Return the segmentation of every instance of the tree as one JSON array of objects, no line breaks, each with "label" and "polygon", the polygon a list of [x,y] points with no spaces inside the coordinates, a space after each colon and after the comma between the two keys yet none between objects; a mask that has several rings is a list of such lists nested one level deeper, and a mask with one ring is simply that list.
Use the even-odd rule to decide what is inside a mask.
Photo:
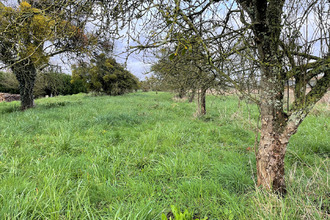
[{"label": "tree", "polygon": [[210,69],[208,65],[205,65],[207,61],[201,51],[196,44],[191,44],[190,47],[189,52],[186,51],[186,46],[176,47],[175,51],[171,50],[167,50],[163,49],[161,52],[160,59],[151,68],[154,74],[169,88],[178,92],[178,97],[183,98],[190,91],[190,101],[193,101],[196,91],[198,92],[198,115],[206,115],[206,93],[208,89],[215,85],[215,80],[216,76]]},{"label": "tree", "polygon": [[74,65],[72,67],[72,74],[73,82],[82,80],[85,84],[89,91],[99,92],[103,92],[109,95],[121,95],[125,93],[130,92],[139,88],[139,82],[137,78],[122,66],[116,62],[116,60],[108,57],[104,54],[100,54],[95,57],[90,64],[83,62],[79,63],[78,66]]},{"label": "tree", "polygon": [[[296,65],[295,58],[312,56],[312,54],[305,53],[299,54],[299,50],[292,48],[292,50],[285,45],[285,37],[283,35],[288,27],[283,27],[283,23],[282,19],[284,12],[288,12],[285,6],[285,1],[281,0],[265,1],[266,2],[242,1],[238,1],[244,11],[250,19],[252,32],[254,36],[254,43],[257,48],[258,58],[260,67],[261,77],[260,83],[261,88],[260,101],[261,121],[262,125],[260,142],[257,157],[257,166],[258,184],[278,192],[282,193],[286,192],[284,177],[284,159],[287,145],[291,136],[296,133],[299,126],[308,114],[317,101],[326,93],[330,85],[330,58],[329,47],[327,52],[323,58],[319,57],[313,57],[317,60],[313,62],[308,61],[300,66]],[[284,86],[286,81],[294,76],[296,81],[295,94],[296,94],[295,101],[289,112],[284,112]],[[306,88],[310,80],[319,75],[321,78],[310,91],[306,95]],[[289,67],[285,62],[287,60],[291,62]],[[308,7],[312,7],[315,3],[311,2]],[[290,70],[286,72],[285,67],[290,68]],[[329,17],[329,11],[324,15]],[[308,8],[305,13],[310,13]],[[297,57],[292,56],[297,53]],[[329,21],[327,26],[330,27]]]},{"label": "tree", "polygon": [[183,63],[183,57],[178,56],[173,50],[165,50],[165,49],[159,52],[162,54],[160,54],[158,62],[152,65],[151,70],[155,76],[162,84],[165,87],[169,90],[177,92],[179,98],[182,99],[194,85],[193,76],[190,76],[189,69],[193,67],[187,63]]},{"label": "tree", "polygon": [[79,81],[75,82],[71,82],[71,76],[67,74],[59,72],[57,72],[51,69],[47,70],[49,71],[43,71],[38,73],[36,79],[34,91],[34,96],[37,97],[42,97],[47,95],[50,97],[60,95],[69,95],[76,94],[82,92],[86,92],[87,90],[85,86]]},{"label": "tree", "polygon": [[152,91],[156,91],[156,94],[159,91],[167,91],[168,87],[166,84],[164,86],[164,82],[160,79],[155,76],[156,75],[152,75],[148,77],[145,77],[145,80],[141,81],[140,84],[140,89],[141,87],[142,91],[147,92],[150,90]]},{"label": "tree", "polygon": [[[131,27],[129,35],[137,45],[133,47],[137,50],[141,50],[172,45],[174,43],[190,46],[190,37],[186,37],[186,33],[193,33],[198,44],[203,48],[205,57],[209,66],[244,95],[258,104],[260,109],[261,131],[258,152],[256,156],[258,185],[284,195],[286,191],[284,176],[284,159],[287,146],[291,136],[295,134],[299,126],[319,99],[326,93],[330,85],[330,55],[329,46],[330,14],[329,5],[326,0],[312,1],[255,0],[217,1],[200,1],[170,0],[168,1],[149,1],[141,3],[136,2],[114,1],[122,8],[118,13],[125,19],[124,23]],[[260,96],[256,98],[252,96],[241,86],[236,76],[221,67],[238,60],[233,58],[242,54],[243,50],[247,54],[243,56],[254,62],[259,76]],[[290,79],[295,79],[295,101],[288,111],[284,111],[284,84]],[[314,35],[308,34],[310,26],[306,24],[312,16]],[[312,52],[317,49],[317,45],[323,45],[318,55]],[[138,30],[133,28],[137,23],[145,25]],[[310,91],[306,91],[308,84],[312,85]],[[315,84],[310,83],[313,79],[317,80]],[[246,69],[246,65],[241,65],[242,69]]]},{"label": "tree", "polygon": [[[81,81],[71,82],[71,76],[64,73],[54,71],[50,70],[43,70],[42,72],[38,72],[35,83],[33,92],[34,97],[42,97],[48,95],[48,96],[67,95],[77,94],[78,93],[87,91],[87,88],[83,85]],[[11,72],[0,72],[0,92],[5,92],[15,94],[19,93],[19,83],[16,78],[15,74]]]},{"label": "tree", "polygon": [[[22,1],[17,8],[7,7],[0,2],[0,60],[13,71],[20,85],[21,106],[22,110],[33,107],[34,103],[33,98],[33,90],[38,70],[41,69],[47,65],[50,57],[63,53],[72,52],[84,52],[90,43],[90,38],[83,33],[83,22],[77,22],[88,15],[90,5],[83,1],[77,3],[74,1],[63,1],[56,3],[48,0],[47,3],[51,3],[52,7],[45,8],[45,4],[40,3],[38,8],[34,8],[27,1]],[[83,7],[88,11],[84,14],[80,13],[68,13],[68,8],[73,5],[76,7]],[[69,15],[72,16],[69,21]]]}]

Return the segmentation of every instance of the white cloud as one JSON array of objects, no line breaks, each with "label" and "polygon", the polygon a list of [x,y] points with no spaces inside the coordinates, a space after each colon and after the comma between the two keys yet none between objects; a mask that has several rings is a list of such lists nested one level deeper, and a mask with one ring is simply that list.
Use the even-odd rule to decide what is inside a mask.
[{"label": "white cloud", "polygon": [[127,61],[127,68],[130,72],[136,76],[141,80],[142,80],[147,76],[146,73],[149,73],[151,64],[147,64],[141,61],[131,59],[128,63]]}]

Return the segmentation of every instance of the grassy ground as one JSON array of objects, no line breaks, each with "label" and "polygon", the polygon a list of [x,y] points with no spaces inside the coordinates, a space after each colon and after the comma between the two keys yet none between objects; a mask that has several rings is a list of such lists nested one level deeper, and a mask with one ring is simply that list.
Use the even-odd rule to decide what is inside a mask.
[{"label": "grassy ground", "polygon": [[37,100],[37,108],[22,112],[18,111],[18,103],[0,103],[0,219],[160,219],[163,212],[166,216],[174,205],[183,212],[186,208],[195,218],[222,219],[326,219],[329,215],[329,187],[328,183],[330,142],[330,114],[325,104],[318,105],[300,127],[299,132],[291,139],[286,158],[286,176],[289,194],[283,199],[255,188],[255,161],[253,149],[254,137],[253,126],[258,115],[256,107],[243,103],[238,110],[236,97],[207,97],[208,116],[198,118],[194,117],[195,104],[174,101],[170,93],[135,93],[129,95],[114,97],[93,97],[80,94],[79,95]]}]

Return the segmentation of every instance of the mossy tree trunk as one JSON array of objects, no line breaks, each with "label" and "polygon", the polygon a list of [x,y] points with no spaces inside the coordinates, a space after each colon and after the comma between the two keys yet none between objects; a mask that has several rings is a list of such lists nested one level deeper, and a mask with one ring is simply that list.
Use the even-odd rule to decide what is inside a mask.
[{"label": "mossy tree trunk", "polygon": [[279,51],[279,45],[281,29],[281,18],[284,1],[275,0],[270,2],[264,1],[254,5],[254,11],[250,14],[255,22],[259,22],[253,28],[255,36],[255,42],[257,47],[261,71],[261,85],[260,104],[261,122],[262,126],[258,151],[256,156],[257,170],[257,181],[258,185],[282,194],[286,194],[286,188],[284,176],[284,161],[286,149],[289,140],[289,136],[284,133],[286,124],[288,119],[286,114],[283,109],[284,80],[285,76],[282,66],[282,57]]},{"label": "mossy tree trunk", "polygon": [[194,98],[195,98],[196,90],[197,89],[193,88],[189,97],[189,103],[193,102]]},{"label": "mossy tree trunk", "polygon": [[179,89],[178,97],[181,99],[183,99],[185,96],[186,92],[184,87],[182,85]]},{"label": "mossy tree trunk", "polygon": [[37,71],[34,64],[28,60],[25,60],[13,65],[12,68],[13,73],[15,74],[17,79],[19,83],[20,94],[21,104],[21,109],[24,110],[34,107],[34,98],[33,91],[37,74]]},{"label": "mossy tree trunk", "polygon": [[330,85],[330,69],[324,73],[323,77],[316,85],[307,96],[303,99],[295,101],[289,115],[286,114],[283,109],[284,103],[283,95],[285,91],[284,88],[284,81],[275,78],[267,77],[263,77],[262,86],[260,107],[261,113],[261,121],[262,125],[259,145],[256,158],[257,162],[257,171],[258,185],[283,195],[286,193],[286,188],[284,176],[284,160],[287,146],[291,136],[295,134],[299,126],[317,102],[327,91]]},{"label": "mossy tree trunk", "polygon": [[[281,22],[281,18],[283,11],[284,0],[255,1],[251,0],[239,0],[240,5],[249,16],[253,24],[252,28],[254,35],[254,41],[257,46],[258,58],[260,64],[261,78],[260,109],[262,126],[258,151],[256,156],[257,170],[257,178],[258,186],[283,194],[287,193],[284,176],[284,162],[286,150],[290,137],[295,134],[298,128],[301,123],[318,100],[326,93],[330,83],[330,54],[325,58],[323,62],[305,65],[314,71],[300,71],[284,72],[283,63],[283,54],[280,49],[281,42],[280,37],[282,29]],[[285,113],[283,107],[284,101],[283,96],[285,91],[284,84],[291,77],[296,78],[295,95],[296,99],[288,113]],[[320,79],[307,95],[305,94],[308,81],[314,76],[316,76],[321,73],[325,75]],[[318,69],[313,67],[318,65]]]},{"label": "mossy tree trunk", "polygon": [[[262,88],[261,93],[260,112],[261,110],[261,132],[258,150],[256,157],[257,165],[257,172],[258,184],[268,189],[271,189],[282,194],[286,193],[284,175],[284,159],[289,137],[283,134],[284,128],[287,121],[287,117],[283,110],[283,99],[282,86],[284,90],[283,83],[276,83],[277,82],[274,72],[279,71],[273,68],[267,68],[263,68],[263,77],[261,83]],[[272,77],[266,77],[268,76],[274,76]]]},{"label": "mossy tree trunk", "polygon": [[201,88],[200,103],[200,115],[206,115],[206,93],[207,89],[204,87]]}]

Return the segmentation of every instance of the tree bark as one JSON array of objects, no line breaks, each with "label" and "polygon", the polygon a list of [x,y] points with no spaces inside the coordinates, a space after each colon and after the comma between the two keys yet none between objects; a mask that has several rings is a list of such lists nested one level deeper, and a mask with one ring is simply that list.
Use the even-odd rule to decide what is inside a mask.
[{"label": "tree bark", "polygon": [[284,0],[260,1],[250,1],[237,0],[248,14],[254,24],[252,28],[255,36],[254,41],[257,46],[258,56],[260,63],[261,78],[260,85],[260,112],[262,126],[260,140],[258,150],[256,157],[257,169],[257,180],[258,186],[283,194],[286,193],[284,174],[284,159],[289,136],[285,131],[286,126],[288,119],[283,109],[283,103],[284,81],[285,75],[282,66],[282,57],[279,51],[279,39],[281,31],[281,15],[283,11]]},{"label": "tree bark", "polygon": [[279,134],[272,129],[272,120],[267,121],[273,117],[270,115],[267,117],[263,114],[261,137],[258,152],[256,157],[257,165],[257,182],[258,186],[262,186],[265,188],[273,191],[283,195],[286,194],[286,188],[284,176],[284,160],[287,146],[289,138],[284,134]]},{"label": "tree bark", "polygon": [[262,69],[263,75],[261,81],[261,100],[260,105],[261,121],[262,125],[261,129],[261,133],[258,151],[256,156],[257,170],[257,180],[258,186],[262,186],[267,189],[272,190],[283,195],[286,193],[286,189],[284,175],[284,160],[286,149],[289,139],[289,133],[286,132],[286,126],[288,119],[283,109],[283,97],[284,85],[281,80],[277,80],[281,70],[279,68],[268,66],[263,66]]},{"label": "tree bark", "polygon": [[201,98],[200,105],[200,115],[205,115],[206,113],[206,88],[202,87],[201,89],[201,93],[200,100]]},{"label": "tree bark", "polygon": [[21,109],[24,110],[34,107],[34,100],[33,91],[35,83],[37,72],[35,67],[33,63],[26,60],[12,66],[12,70],[16,77],[19,83],[20,94],[21,104]]},{"label": "tree bark", "polygon": [[[287,145],[289,143],[290,137],[296,133],[299,126],[306,117],[317,101],[326,93],[330,83],[330,72],[326,71],[324,76],[315,86],[307,96],[306,100],[313,100],[308,102],[303,101],[299,102],[300,106],[292,110],[291,114],[287,116],[283,109],[284,80],[276,78],[281,75],[280,73],[281,69],[277,69],[275,65],[269,66],[266,65],[261,68],[263,75],[261,79],[261,100],[260,108],[262,126],[258,151],[256,156],[258,185],[283,195],[286,193],[286,188],[284,176],[284,161]],[[309,97],[310,95],[313,99]]]},{"label": "tree bark", "polygon": [[179,92],[178,96],[180,99],[184,98],[185,94],[185,90],[182,86],[179,90]]},{"label": "tree bark", "polygon": [[189,103],[193,102],[195,96],[196,90],[197,89],[192,89],[192,91],[189,98]]}]

